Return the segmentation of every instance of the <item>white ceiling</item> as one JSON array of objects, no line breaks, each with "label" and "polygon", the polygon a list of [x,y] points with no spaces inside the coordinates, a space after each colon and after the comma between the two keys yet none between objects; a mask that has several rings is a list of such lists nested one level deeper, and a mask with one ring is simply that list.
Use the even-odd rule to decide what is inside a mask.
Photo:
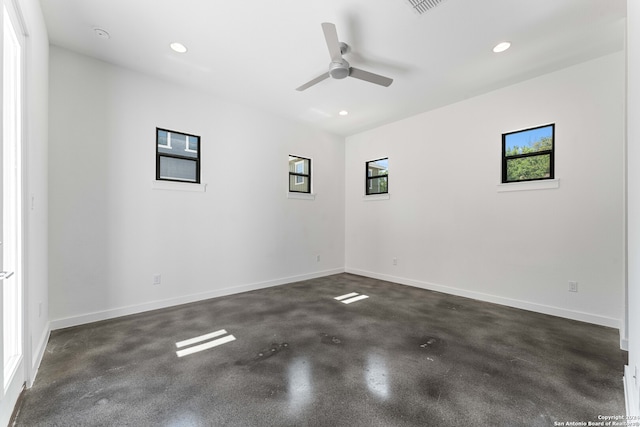
[{"label": "white ceiling", "polygon": [[[41,0],[51,43],[109,62],[193,87],[223,98],[260,108],[337,134],[348,135],[458,101],[580,62],[623,49],[626,8],[623,0],[446,0],[423,15],[415,13],[405,0],[46,0]],[[328,79],[300,93],[295,88],[326,71],[330,60],[321,27],[322,21],[336,23],[339,39],[350,45],[351,51],[344,56],[352,66],[394,78],[393,84],[386,88],[352,78],[341,80]],[[512,42],[512,48],[501,54],[492,53],[493,46],[504,39]],[[188,46],[188,53],[181,55],[169,50],[169,43],[178,41]],[[106,29],[112,37],[106,41],[93,34],[96,27]],[[349,116],[338,116],[340,110],[349,110]]]}]

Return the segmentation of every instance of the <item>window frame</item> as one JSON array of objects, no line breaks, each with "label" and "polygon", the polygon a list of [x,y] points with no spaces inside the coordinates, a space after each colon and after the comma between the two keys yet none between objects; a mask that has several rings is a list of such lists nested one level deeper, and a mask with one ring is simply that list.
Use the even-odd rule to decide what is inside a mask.
[{"label": "window frame", "polygon": [[[156,181],[167,181],[194,184],[201,184],[201,138],[200,136],[183,132],[156,127]],[[195,161],[196,165],[195,180],[173,179],[160,176],[160,162],[162,157],[168,158],[172,158],[191,161]],[[193,150],[188,150],[189,137],[194,137],[197,141],[197,155],[194,159],[194,157],[171,153],[162,153],[159,151],[159,147],[174,149],[171,145],[171,133],[185,135],[185,151],[194,152]],[[159,144],[159,132],[161,131],[167,132],[167,145]]]},{"label": "window frame", "polygon": [[[305,161],[308,161],[308,174],[304,174],[304,165],[303,168],[303,173],[289,171],[289,181],[288,188],[290,193],[294,193],[311,194],[312,186],[311,188],[312,182],[311,178],[312,166],[312,159],[303,157],[297,155],[293,155],[289,154],[289,157],[293,157],[300,160],[294,161],[294,170],[298,170],[296,166],[300,163],[304,164]],[[294,186],[304,185],[304,178],[308,179],[307,191],[292,189],[291,184],[291,179],[292,175],[294,178]],[[302,182],[298,182],[298,178],[302,178]]]},{"label": "window frame", "polygon": [[198,137],[196,137],[197,139],[196,144],[197,142],[198,149],[194,150],[193,150],[189,148],[190,138],[195,136],[190,135],[186,135],[187,137],[185,145],[185,152],[193,153],[197,153],[200,147],[200,141]]},{"label": "window frame", "polygon": [[[171,136],[170,132],[166,131],[167,130],[157,128],[156,133],[157,146],[161,146],[164,148],[173,149],[173,147],[171,145]],[[158,130],[161,130],[167,133],[167,135],[166,144],[160,144],[159,139]]]},{"label": "window frame", "polygon": [[[519,130],[505,133],[502,134],[501,181],[504,184],[538,181],[551,180],[555,179],[555,122],[547,124]],[[530,131],[550,127],[551,127],[551,149],[537,152],[520,154],[511,156],[506,156],[506,142],[507,136]],[[548,154],[550,163],[549,170],[549,176],[547,177],[525,179],[513,180],[508,180],[508,160],[534,157],[547,156]]]},{"label": "window frame", "polygon": [[[388,194],[389,190],[389,176],[388,165],[387,168],[387,172],[384,176],[386,177],[387,187],[385,191],[379,191],[375,192],[370,190],[373,190],[373,180],[382,178],[382,176],[380,175],[373,176],[373,169],[368,166],[371,164],[383,160],[387,160],[387,164],[390,157],[385,157],[365,162],[365,195],[373,195]],[[371,172],[371,177],[369,173],[369,172]]]}]

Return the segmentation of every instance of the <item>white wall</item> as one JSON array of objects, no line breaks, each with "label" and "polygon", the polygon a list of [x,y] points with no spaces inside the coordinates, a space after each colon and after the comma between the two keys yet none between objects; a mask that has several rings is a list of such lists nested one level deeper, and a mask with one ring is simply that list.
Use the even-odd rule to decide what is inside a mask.
[{"label": "white wall", "polygon": [[629,364],[625,371],[625,391],[627,398],[627,414],[636,416],[640,414],[639,384],[638,371],[640,369],[640,314],[637,309],[640,305],[640,124],[638,120],[640,112],[640,4],[635,0],[627,0],[627,7],[627,170],[628,182],[627,193],[628,215],[628,302],[629,324]]},{"label": "white wall", "polygon": [[28,33],[26,40],[26,141],[24,153],[26,198],[25,202],[26,264],[26,333],[27,355],[30,359],[27,364],[27,377],[30,385],[33,381],[47,342],[49,333],[48,310],[48,180],[47,172],[48,130],[48,89],[49,45],[47,33],[39,2],[35,0],[24,0],[19,3]]},{"label": "white wall", "polygon": [[[346,269],[350,272],[620,328],[624,313],[623,146],[624,54],[620,52],[346,138]],[[502,133],[549,123],[556,123],[556,175],[560,188],[531,191],[499,192]],[[363,200],[365,161],[389,156],[389,200]],[[568,293],[568,280],[579,281],[579,293]]]},{"label": "white wall", "polygon": [[[50,143],[49,158],[50,216],[50,292],[52,328],[60,327],[205,298],[342,271],[344,267],[344,139],[267,114],[52,46],[50,52]],[[201,135],[202,182],[208,184],[206,192],[175,191],[151,189],[155,174],[155,126]],[[312,158],[314,201],[287,199],[289,153]],[[162,274],[162,285],[152,286],[152,275]]]}]

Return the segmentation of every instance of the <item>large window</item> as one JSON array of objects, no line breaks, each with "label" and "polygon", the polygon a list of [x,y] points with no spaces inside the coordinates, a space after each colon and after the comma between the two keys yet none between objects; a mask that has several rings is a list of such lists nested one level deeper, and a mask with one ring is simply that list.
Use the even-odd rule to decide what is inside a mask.
[{"label": "large window", "polygon": [[310,159],[297,156],[289,155],[289,192],[306,193],[311,193],[311,161]]},{"label": "large window", "polygon": [[375,160],[366,162],[366,166],[365,195],[388,193],[388,158]]},{"label": "large window", "polygon": [[502,135],[502,183],[554,179],[554,123],[544,126],[507,133]]},{"label": "large window", "polygon": [[161,180],[176,181],[196,183],[200,183],[200,137],[193,135],[157,128],[156,133],[156,179]]}]

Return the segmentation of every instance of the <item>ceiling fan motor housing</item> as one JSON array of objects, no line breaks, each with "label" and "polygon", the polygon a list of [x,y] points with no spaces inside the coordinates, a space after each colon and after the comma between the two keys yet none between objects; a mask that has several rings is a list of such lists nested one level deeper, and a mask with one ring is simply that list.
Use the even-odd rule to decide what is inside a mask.
[{"label": "ceiling fan motor housing", "polygon": [[393,79],[363,70],[351,66],[342,56],[350,50],[349,46],[343,42],[339,42],[336,29],[334,24],[325,22],[322,27],[331,60],[329,67],[329,71],[325,72],[296,89],[299,91],[303,91],[316,84],[330,77],[334,79],[343,79],[347,77],[351,77],[372,83],[382,86],[387,87],[393,82]]},{"label": "ceiling fan motor housing", "polygon": [[329,73],[332,78],[337,79],[343,79],[349,76],[350,70],[350,65],[346,60],[342,59],[339,61],[334,61],[330,63],[329,69]]}]

